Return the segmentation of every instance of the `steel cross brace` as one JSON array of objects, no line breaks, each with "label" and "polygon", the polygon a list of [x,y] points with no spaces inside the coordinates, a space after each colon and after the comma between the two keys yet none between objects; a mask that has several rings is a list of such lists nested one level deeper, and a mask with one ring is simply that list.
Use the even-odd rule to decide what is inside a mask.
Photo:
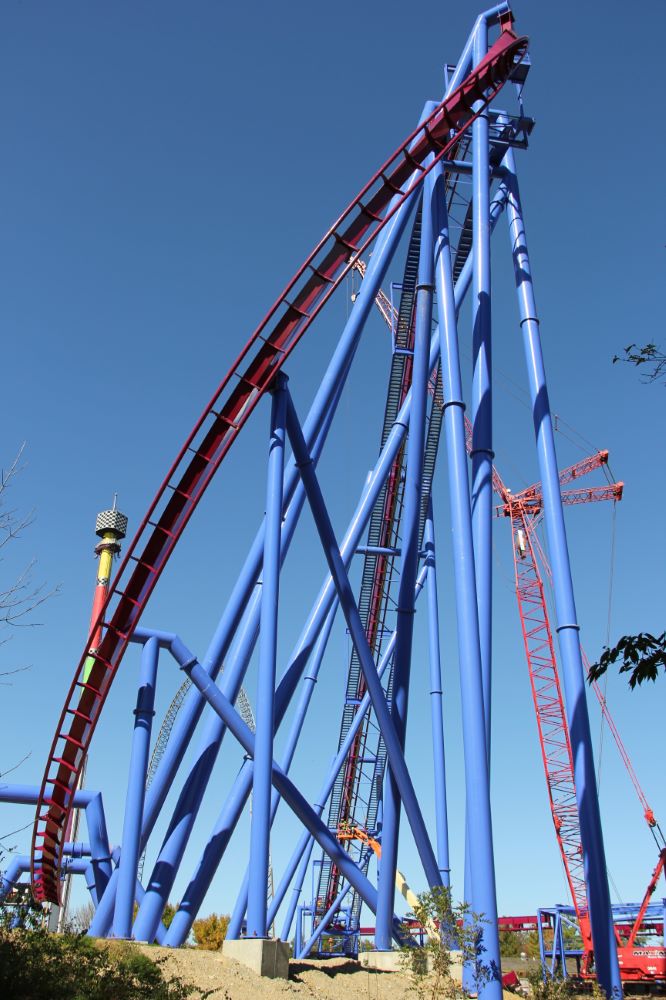
[{"label": "steel cross brace", "polygon": [[[342,847],[291,780],[274,760],[272,766],[272,782],[282,797],[359,894],[374,913],[377,905],[376,890]],[[174,637],[171,649],[172,654],[183,670],[248,754],[253,757],[255,750],[255,737],[233,706],[178,637]]]},{"label": "steel cross brace", "polygon": [[287,431],[301,477],[348,628],[357,653],[368,692],[386,745],[388,758],[414,837],[428,883],[433,888],[441,883],[436,859],[430,841],[394,723],[380,682],[345,566],[324,501],[317,477],[290,394],[287,396]]}]

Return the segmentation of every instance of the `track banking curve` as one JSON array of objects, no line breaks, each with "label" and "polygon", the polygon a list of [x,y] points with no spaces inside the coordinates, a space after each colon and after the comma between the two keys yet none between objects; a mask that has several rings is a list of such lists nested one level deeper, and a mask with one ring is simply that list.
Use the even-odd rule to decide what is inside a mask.
[{"label": "track banking curve", "polygon": [[269,390],[278,371],[346,274],[392,216],[439,160],[445,157],[504,85],[527,51],[528,38],[516,36],[507,20],[495,44],[455,91],[441,103],[382,166],[317,245],[264,318],[220,384],[176,458],[129,547],[92,632],[103,627],[104,635],[88,677],[84,679],[84,666],[91,643],[87,642],[59,720],[42,782],[32,837],[31,874],[33,893],[37,901],[59,902],[59,871],[65,830],[79,776],[107,695],[126,648],[159,577],[204,492],[254,408]]}]

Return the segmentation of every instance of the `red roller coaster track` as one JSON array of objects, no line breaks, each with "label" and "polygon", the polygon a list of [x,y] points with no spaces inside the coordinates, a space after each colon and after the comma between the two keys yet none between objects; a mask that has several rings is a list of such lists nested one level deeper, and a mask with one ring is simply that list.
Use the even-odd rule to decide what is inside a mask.
[{"label": "red roller coaster track", "polygon": [[[103,626],[105,633],[89,677],[84,680],[83,668],[90,644],[86,644],[57,727],[43,779],[32,838],[31,878],[35,899],[58,902],[60,888],[58,874],[66,825],[79,775],[107,695],[127,645],[156,584],[199,501],[247,419],[302,336],[355,261],[437,161],[444,158],[505,83],[527,50],[527,38],[516,36],[505,21],[499,37],[486,56],[457,89],[418,127],[385,163],[317,245],[260,324],[208,403],[160,488],[128,550],[94,629]],[[423,165],[430,153],[433,159],[428,166]]]}]

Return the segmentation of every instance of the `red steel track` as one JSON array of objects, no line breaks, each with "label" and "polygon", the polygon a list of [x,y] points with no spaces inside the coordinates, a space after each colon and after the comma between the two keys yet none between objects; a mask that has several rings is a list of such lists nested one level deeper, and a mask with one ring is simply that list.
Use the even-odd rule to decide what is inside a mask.
[{"label": "red steel track", "polygon": [[[312,252],[260,324],[214,394],[174,462],[127,552],[95,627],[105,630],[90,676],[84,681],[83,668],[91,644],[87,642],[58,724],[41,787],[32,840],[31,875],[35,900],[58,902],[60,889],[58,874],[66,825],[79,775],[107,695],[127,645],[161,573],[204,492],[257,403],[269,390],[273,379],[311,323],[358,258],[437,161],[445,157],[506,82],[515,65],[527,52],[527,37],[518,37],[506,25],[486,56],[458,88],[405,141],[372,178]],[[431,164],[424,166],[427,155],[434,154]]]}]

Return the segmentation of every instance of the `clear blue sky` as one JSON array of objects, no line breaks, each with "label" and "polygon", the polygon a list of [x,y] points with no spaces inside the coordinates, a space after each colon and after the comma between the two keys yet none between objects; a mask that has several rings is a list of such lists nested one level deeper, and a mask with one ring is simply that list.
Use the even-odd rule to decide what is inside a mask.
[{"label": "clear blue sky", "polygon": [[[6,466],[24,439],[28,464],[13,494],[16,506],[36,509],[36,522],[4,560],[3,581],[34,554],[35,579],[62,589],[40,612],[41,627],[18,632],[0,651],[3,665],[32,664],[3,691],[2,767],[32,755],[10,779],[39,783],[53,730],[85,637],[94,580],[94,517],[117,492],[134,528],[203,405],[256,324],[306,254],[376,168],[414,126],[425,100],[442,94],[444,63],[455,61],[478,10],[475,3],[369,2],[360,5],[176,3],[8,3],[0,10],[0,310],[4,344],[3,409],[0,460]],[[664,388],[643,385],[634,371],[610,362],[626,343],[662,340],[664,258],[663,3],[539,4],[516,3],[517,28],[531,36],[532,69],[525,92],[526,111],[538,121],[529,149],[518,160],[553,407],[585,440],[610,449],[612,470],[627,486],[617,513],[610,635],[664,628]],[[499,905],[503,913],[527,912],[567,898],[547,803],[515,604],[508,525],[498,522],[494,541],[496,580],[493,796]],[[267,406],[256,414],[188,532],[144,622],[177,630],[196,651],[203,651],[263,508]],[[337,531],[342,532],[377,450],[389,353],[378,317],[370,326],[323,472]],[[501,221],[494,242],[497,465],[514,490],[537,478],[505,225]],[[602,758],[601,800],[610,870],[622,900],[640,898],[656,858],[637,803],[606,736]],[[575,508],[567,514],[583,643],[593,657],[606,642],[613,511],[600,505]],[[666,818],[662,763],[664,683],[630,694],[624,679],[609,679],[609,700],[656,815]],[[93,744],[88,782],[104,791],[112,840],[119,840],[137,661],[127,657]],[[462,892],[462,773],[452,589],[444,499],[437,504],[442,570],[441,599],[447,697],[446,719],[454,885]],[[348,650],[344,630],[338,626],[294,773],[313,796],[335,748]],[[324,568],[308,521],[286,569],[280,656],[292,646]],[[288,368],[296,398],[304,411],[350,306],[341,293]],[[432,818],[425,671],[425,621],[419,615],[408,749],[426,814]],[[174,893],[178,898],[241,758],[230,739]],[[230,850],[204,906],[220,911],[231,908],[246,855],[243,833]],[[295,828],[285,811],[272,844],[278,874],[291,846]],[[160,678],[158,720],[181,679],[166,660]],[[417,889],[421,878],[413,847],[405,836],[399,863]],[[583,456],[568,427],[557,439],[561,465]],[[29,821],[26,812],[4,810],[0,833]],[[469,319],[462,317],[463,351],[469,354]],[[440,467],[435,497],[446,494]],[[26,849],[27,833],[9,840]],[[596,746],[599,714],[591,708]]]}]

